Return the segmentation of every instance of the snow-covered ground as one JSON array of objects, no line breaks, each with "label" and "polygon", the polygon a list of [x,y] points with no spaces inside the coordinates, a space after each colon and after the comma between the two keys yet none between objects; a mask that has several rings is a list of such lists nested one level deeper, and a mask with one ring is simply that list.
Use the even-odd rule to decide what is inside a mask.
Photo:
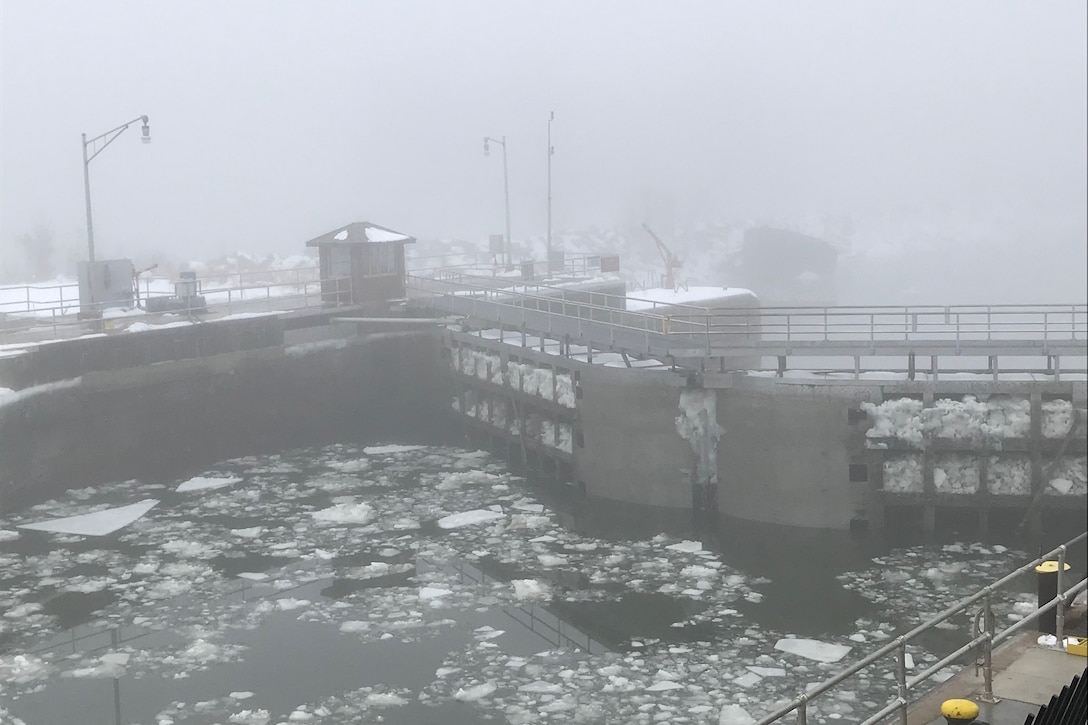
[{"label": "snow-covered ground", "polygon": [[[207,302],[221,304],[271,297],[293,296],[317,291],[316,259],[305,254],[284,258],[275,256],[259,261],[244,262],[237,256],[210,262],[190,262],[186,266],[196,272]],[[62,275],[50,281],[35,283],[0,285],[0,314],[16,317],[50,318],[77,313],[79,306],[79,291],[76,279]],[[145,274],[140,277],[139,287],[141,300],[151,296],[169,296],[175,293],[175,279]],[[124,316],[115,308],[109,308],[104,316],[111,317]],[[139,309],[132,314],[143,314]]]},{"label": "snow-covered ground", "polygon": [[[759,716],[925,616],[1012,568],[1025,554],[974,545],[897,550],[839,578],[877,605],[870,615],[833,631],[803,634],[758,625],[740,613],[743,607],[760,607],[767,578],[732,568],[700,542],[667,536],[619,541],[565,529],[558,515],[487,453],[439,447],[337,445],[223,462],[197,476],[160,484],[128,482],[81,490],[0,519],[0,679],[7,716],[33,722],[75,721],[87,705],[80,684],[96,678],[119,678],[128,720],[142,722],[335,723],[436,718],[447,707],[467,707],[512,723],[718,723]],[[894,695],[891,660],[821,698],[809,710],[810,723],[858,720]],[[159,502],[111,535],[85,526],[147,499]],[[649,631],[609,611],[641,603],[654,625]],[[934,662],[934,654],[921,645],[908,648],[915,668]],[[1018,595],[1000,599],[1001,617],[1017,615]],[[51,520],[53,533],[22,528]],[[291,657],[284,657],[279,638],[291,642]]]}]

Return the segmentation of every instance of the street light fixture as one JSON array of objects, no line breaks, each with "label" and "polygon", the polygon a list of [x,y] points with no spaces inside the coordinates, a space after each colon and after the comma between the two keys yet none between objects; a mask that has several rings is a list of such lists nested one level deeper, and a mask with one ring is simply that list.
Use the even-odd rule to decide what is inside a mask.
[{"label": "street light fixture", "polygon": [[552,266],[552,190],[551,181],[552,177],[551,166],[551,158],[554,154],[555,150],[551,142],[551,127],[555,117],[554,111],[551,111],[548,123],[548,152],[547,175],[547,191],[548,195],[547,204],[547,235],[546,246],[547,260],[546,267],[549,277],[553,271]]},{"label": "street light fixture", "polygon": [[489,141],[502,145],[503,154],[504,189],[505,201],[505,241],[504,246],[505,258],[505,262],[508,267],[511,263],[511,239],[510,210],[507,158],[506,147],[506,137],[504,136],[500,139],[489,137],[484,137],[484,156],[490,156]]},{"label": "street light fixture", "polygon": [[[137,122],[142,122],[141,135],[143,144],[150,143],[149,116],[143,115],[89,140],[85,133],[81,135],[82,139],[85,195],[87,223],[88,251],[88,262],[93,263],[95,259],[91,199],[89,181],[89,163],[131,125]],[[92,147],[92,152],[88,156],[88,147]],[[104,141],[101,145],[97,145],[99,141]]]}]

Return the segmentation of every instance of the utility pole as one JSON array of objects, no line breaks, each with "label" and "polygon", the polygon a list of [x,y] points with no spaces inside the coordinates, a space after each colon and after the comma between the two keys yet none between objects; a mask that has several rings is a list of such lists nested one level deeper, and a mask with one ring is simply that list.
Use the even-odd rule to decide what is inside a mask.
[{"label": "utility pole", "polygon": [[505,228],[506,232],[504,246],[505,265],[510,265],[512,262],[511,247],[511,236],[510,211],[506,138],[504,135],[501,139],[489,137],[485,137],[484,142],[484,152],[485,156],[489,156],[489,142],[501,144],[503,151],[504,190],[505,202]]},{"label": "utility pole", "polygon": [[504,246],[507,266],[511,266],[511,247],[512,241],[511,236],[510,205],[508,175],[506,138],[504,134],[502,138],[504,181],[505,217],[505,227],[506,237]]},{"label": "utility pole", "polygon": [[549,276],[552,272],[552,185],[551,158],[554,154],[554,147],[551,142],[551,127],[555,117],[554,111],[551,111],[548,123],[548,152],[547,175],[547,236],[546,245],[547,255],[546,268]]},{"label": "utility pole", "polygon": [[[89,140],[85,133],[81,134],[82,144],[88,243],[88,263],[94,263],[95,257],[91,200],[89,182],[89,163],[131,125],[137,122],[142,122],[142,140],[145,144],[150,142],[149,117],[145,115],[136,118],[126,123]],[[92,146],[96,148],[88,157],[88,150]],[[97,143],[104,140],[100,148]]]}]

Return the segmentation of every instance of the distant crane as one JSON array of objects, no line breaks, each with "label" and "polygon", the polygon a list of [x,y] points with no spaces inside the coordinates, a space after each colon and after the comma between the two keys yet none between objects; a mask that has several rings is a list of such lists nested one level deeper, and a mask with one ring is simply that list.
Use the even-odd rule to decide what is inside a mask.
[{"label": "distant crane", "polygon": [[652,230],[645,221],[642,226],[655,242],[663,261],[665,267],[664,286],[669,289],[675,291],[677,288],[677,282],[675,271],[681,267],[683,263]]}]

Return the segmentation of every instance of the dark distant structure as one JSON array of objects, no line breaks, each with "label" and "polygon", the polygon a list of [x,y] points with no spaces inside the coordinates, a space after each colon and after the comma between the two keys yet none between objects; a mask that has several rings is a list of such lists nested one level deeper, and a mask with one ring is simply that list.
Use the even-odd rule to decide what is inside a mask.
[{"label": "dark distant structure", "polygon": [[818,305],[834,305],[837,300],[836,275],[838,253],[834,246],[825,240],[791,231],[766,227],[746,229],[735,271],[737,278],[729,283],[752,289],[765,306]]},{"label": "dark distant structure", "polygon": [[322,297],[325,302],[333,304],[362,304],[402,299],[406,297],[405,284],[405,245],[416,241],[413,237],[366,221],[360,221],[338,228],[306,242],[306,247],[318,247]]}]

